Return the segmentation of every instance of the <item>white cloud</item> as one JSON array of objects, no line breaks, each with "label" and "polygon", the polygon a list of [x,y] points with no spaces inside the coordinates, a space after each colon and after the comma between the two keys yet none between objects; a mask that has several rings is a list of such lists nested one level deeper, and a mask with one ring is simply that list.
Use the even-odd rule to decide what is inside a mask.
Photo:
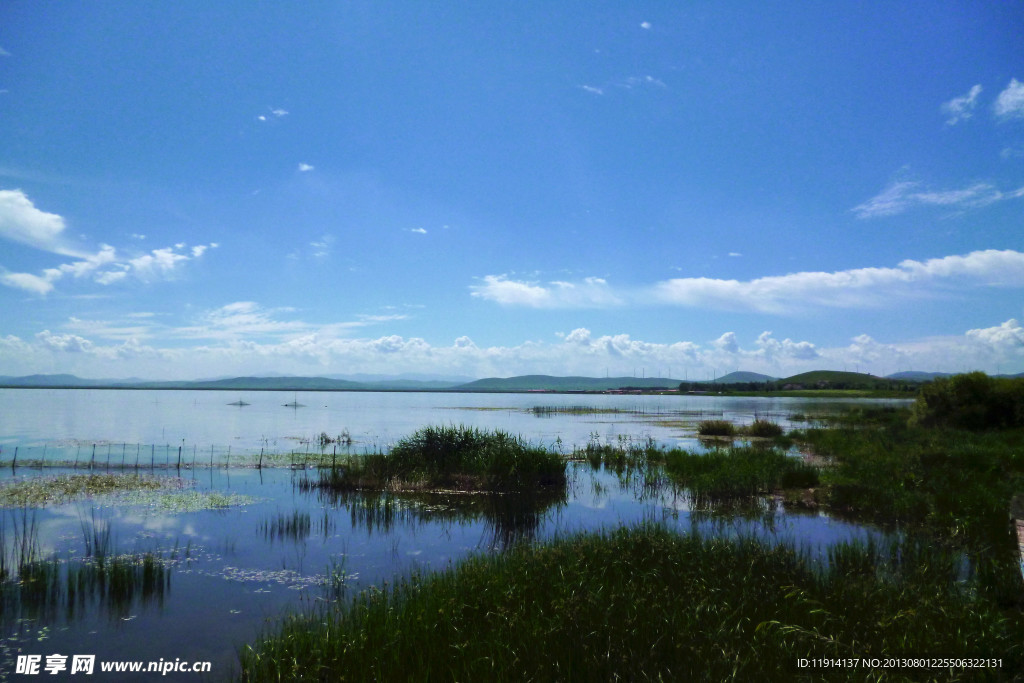
[{"label": "white cloud", "polygon": [[281,108],[276,108],[271,110],[271,114],[277,118],[281,118],[289,114],[288,111]]},{"label": "white cloud", "polygon": [[1000,201],[1024,197],[1024,187],[1004,193],[988,183],[976,183],[964,189],[941,191],[928,191],[918,190],[920,184],[916,182],[902,181],[894,183],[877,195],[852,210],[860,218],[872,218],[899,214],[911,208],[919,206],[938,206],[958,208],[977,208],[989,205]]},{"label": "white cloud", "polygon": [[506,305],[518,305],[539,308],[591,307],[617,306],[623,303],[622,299],[611,290],[603,278],[589,277],[580,282],[553,281],[543,285],[533,282],[522,282],[509,280],[506,275],[489,275],[482,278],[484,283],[470,286],[472,296]]},{"label": "white cloud", "polygon": [[1024,352],[1024,329],[1016,319],[1011,319],[998,326],[988,328],[968,330],[966,334],[969,339],[993,350],[1003,351]]},{"label": "white cloud", "polygon": [[0,237],[45,251],[66,255],[77,256],[81,254],[64,244],[61,238],[66,226],[63,218],[59,215],[42,211],[36,208],[31,200],[20,190],[0,190]]},{"label": "white cloud", "polygon": [[26,291],[41,295],[47,294],[54,289],[52,282],[45,277],[41,277],[27,273],[2,273],[0,276],[0,283],[15,288],[22,289]]},{"label": "white cloud", "polygon": [[585,91],[592,94],[599,95],[604,95],[604,89],[595,86],[585,85],[581,85],[580,88]]},{"label": "white cloud", "polygon": [[730,257],[741,257],[743,253],[735,252],[729,252],[728,255]]},{"label": "white cloud", "polygon": [[78,335],[68,334],[59,335],[51,334],[49,330],[44,330],[36,335],[36,339],[45,347],[53,351],[70,352],[75,353],[88,351],[93,348],[92,342]]},{"label": "white cloud", "polygon": [[314,166],[306,163],[299,163],[298,168],[298,172],[308,172],[314,170],[315,168]]},{"label": "white cloud", "polygon": [[7,51],[2,48],[0,48],[0,57],[4,57],[11,56],[11,53]]},{"label": "white cloud", "polygon": [[[32,372],[70,372],[89,377],[130,375],[170,379],[186,379],[219,374],[252,374],[270,370],[298,374],[326,374],[341,366],[361,372],[401,373],[424,370],[481,377],[530,374],[630,376],[635,370],[636,375],[705,378],[736,368],[783,377],[812,369],[846,369],[883,374],[909,369],[952,371],[979,368],[1017,373],[1024,368],[1024,331],[1015,319],[987,328],[947,336],[883,343],[866,334],[857,335],[847,346],[823,347],[808,341],[779,340],[764,331],[751,342],[730,331],[704,343],[690,341],[654,342],[636,339],[627,334],[594,335],[587,328],[577,328],[553,342],[528,341],[506,346],[481,347],[463,334],[448,345],[434,345],[421,338],[386,335],[375,338],[342,338],[331,335],[330,327],[287,322],[283,331],[273,312],[250,302],[237,302],[203,315],[202,326],[220,326],[219,333],[205,335],[210,342],[181,349],[182,331],[112,322],[71,319],[66,326],[73,332],[57,334],[45,329],[28,342],[11,335],[0,339],[0,374],[26,374]],[[157,331],[176,344],[172,348],[143,344],[140,339]],[[101,343],[88,338],[96,334],[119,342]]]},{"label": "white cloud", "polygon": [[539,282],[510,280],[506,275],[489,275],[470,287],[472,296],[504,305],[538,308],[573,308],[654,305],[669,305],[728,310],[744,310],[771,313],[787,313],[810,307],[854,308],[893,304],[901,298],[934,295],[947,289],[983,286],[1024,286],[1024,253],[1011,250],[987,250],[921,261],[906,259],[895,267],[871,267],[832,272],[798,272],[746,281],[706,278],[675,278],[632,290],[616,290],[601,278],[587,278],[580,282]]},{"label": "white cloud", "polygon": [[1013,78],[1008,85],[998,96],[994,105],[994,111],[997,116],[1003,119],[1024,117],[1024,83],[1020,82]]},{"label": "white cloud", "polygon": [[427,230],[421,227],[417,227],[419,228],[413,228],[409,230],[410,232],[418,234],[427,234],[428,232]]},{"label": "white cloud", "polygon": [[739,349],[739,345],[735,333],[731,332],[726,332],[714,341],[713,345],[717,348],[728,353],[736,353]]},{"label": "white cloud", "polygon": [[54,283],[69,275],[76,279],[90,278],[100,285],[108,285],[124,280],[130,273],[147,282],[171,275],[180,264],[199,257],[215,244],[197,245],[191,249],[191,255],[176,252],[174,248],[183,248],[187,245],[182,244],[172,248],[155,249],[151,253],[128,259],[120,258],[115,249],[109,245],[102,245],[97,253],[84,256],[80,260],[45,269],[41,275],[22,273],[4,273],[0,278],[0,284],[22,289],[44,296],[54,289]]},{"label": "white cloud", "polygon": [[978,84],[973,86],[967,94],[952,99],[942,105],[942,110],[948,117],[946,123],[948,125],[954,125],[964,120],[971,118],[977,103],[977,98],[982,91],[982,86]]},{"label": "white cloud", "polygon": [[645,21],[640,24],[641,29],[649,30],[652,26],[650,22]]}]

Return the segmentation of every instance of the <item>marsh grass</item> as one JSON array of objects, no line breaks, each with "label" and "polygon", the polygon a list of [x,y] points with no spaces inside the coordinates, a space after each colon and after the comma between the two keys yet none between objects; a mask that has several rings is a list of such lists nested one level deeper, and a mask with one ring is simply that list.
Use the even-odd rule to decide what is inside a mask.
[{"label": "marsh grass", "polygon": [[697,429],[698,436],[710,436],[731,437],[736,435],[736,428],[732,423],[726,420],[704,420],[699,423]]},{"label": "marsh grass", "polygon": [[768,420],[756,419],[749,425],[742,426],[736,431],[742,436],[762,438],[775,438],[783,435],[783,429],[777,424]]},{"label": "marsh grass", "polygon": [[1009,514],[1013,494],[1024,490],[1024,430],[976,431],[908,426],[906,410],[869,410],[830,419],[834,426],[797,431],[791,435],[831,465],[821,470],[821,488],[816,492],[828,510],[834,514],[887,527],[919,531],[971,558],[979,577],[979,586],[996,597],[1002,604],[1024,606],[1017,545]]},{"label": "marsh grass", "polygon": [[[1019,614],[1002,612],[930,544],[846,545],[821,560],[788,544],[769,545],[750,539],[703,538],[650,526],[565,538],[540,545],[516,547],[500,555],[477,555],[444,572],[412,576],[389,587],[369,590],[343,602],[288,619],[276,630],[240,652],[242,680],[688,680],[759,680],[769,671],[779,680],[798,676],[797,658],[843,657],[982,656],[1003,658],[1000,674],[1024,670],[1024,625]],[[832,671],[838,679],[863,680],[863,670]]]},{"label": "marsh grass", "polygon": [[508,491],[540,486],[566,486],[565,461],[559,454],[526,443],[523,439],[498,430],[486,431],[464,426],[424,427],[393,446],[389,452],[346,457],[337,466],[321,472],[313,486],[335,490],[414,490],[447,489],[462,491]]},{"label": "marsh grass", "polygon": [[110,525],[96,516],[94,509],[89,518],[81,518],[83,553],[81,557],[43,556],[39,549],[35,510],[26,508],[0,518],[0,539],[3,543],[3,570],[0,576],[0,621],[7,625],[19,619],[36,619],[51,621],[61,615],[69,619],[77,613],[87,613],[101,607],[113,617],[125,617],[134,605],[163,600],[170,583],[170,567],[177,559],[177,548],[167,556],[153,552],[119,555],[114,553]]},{"label": "marsh grass", "polygon": [[669,479],[678,485],[687,488],[696,497],[717,500],[748,498],[785,489],[814,487],[820,479],[818,469],[798,458],[792,457],[777,449],[748,446],[720,449],[701,454],[680,450],[666,451],[664,457],[665,471]]}]

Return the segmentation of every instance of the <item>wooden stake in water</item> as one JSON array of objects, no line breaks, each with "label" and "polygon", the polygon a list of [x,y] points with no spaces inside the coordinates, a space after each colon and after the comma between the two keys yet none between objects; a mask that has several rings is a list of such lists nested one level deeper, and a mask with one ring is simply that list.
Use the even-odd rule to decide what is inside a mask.
[{"label": "wooden stake in water", "polygon": [[123,442],[122,453],[122,468],[123,470],[125,466],[126,448],[126,443]]},{"label": "wooden stake in water", "polygon": [[76,449],[76,455],[75,460],[74,467],[77,468],[79,460],[80,448],[80,444],[79,444]]},{"label": "wooden stake in water", "polygon": [[92,449],[92,454],[90,462],[90,468],[91,470],[94,466],[95,458],[95,454],[96,444],[93,444]]},{"label": "wooden stake in water", "polygon": [[194,444],[194,452],[193,456],[192,469],[195,470],[195,466],[197,453],[197,445]]},{"label": "wooden stake in water", "polygon": [[211,472],[212,472],[214,465],[214,447],[211,443],[211,449],[210,464]]},{"label": "wooden stake in water", "polygon": [[12,462],[12,471],[15,469],[18,451],[18,447],[16,446]]},{"label": "wooden stake in water", "polygon": [[140,443],[137,443],[137,451],[135,467],[137,470],[139,466],[139,461],[141,445]]},{"label": "wooden stake in water", "polygon": [[230,459],[231,449],[230,444],[227,451],[226,469],[230,468]]},{"label": "wooden stake in water", "polygon": [[151,444],[151,469],[155,469],[155,444]]},{"label": "wooden stake in water", "polygon": [[112,444],[108,443],[108,449],[107,466],[108,470],[110,468]]},{"label": "wooden stake in water", "polygon": [[258,469],[262,470],[262,462],[264,449],[261,446],[261,451],[259,459],[258,468]]},{"label": "wooden stake in water", "polygon": [[178,454],[177,469],[180,473],[181,459],[182,448],[180,445],[178,449]]}]

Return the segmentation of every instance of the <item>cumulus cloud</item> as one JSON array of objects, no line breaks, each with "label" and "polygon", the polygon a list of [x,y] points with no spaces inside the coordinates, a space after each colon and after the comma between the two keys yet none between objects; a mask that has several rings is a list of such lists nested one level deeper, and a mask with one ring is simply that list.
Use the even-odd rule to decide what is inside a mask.
[{"label": "cumulus cloud", "polygon": [[314,170],[315,168],[314,166],[306,163],[299,163],[298,168],[298,172],[308,172]]},{"label": "cumulus cloud", "polygon": [[427,230],[421,227],[417,227],[419,228],[414,228],[410,229],[410,232],[418,234],[427,234],[428,232]]},{"label": "cumulus cloud", "polygon": [[713,342],[715,347],[727,353],[736,353],[739,349],[739,344],[734,332],[726,332]]},{"label": "cumulus cloud", "polygon": [[900,214],[912,208],[923,206],[936,206],[962,209],[983,207],[1001,201],[1024,197],[1024,186],[1013,191],[1004,192],[987,183],[976,183],[968,187],[956,190],[934,191],[920,189],[920,183],[911,181],[902,181],[894,183],[877,195],[852,209],[856,216],[863,219]]},{"label": "cumulus cloud", "polygon": [[[704,342],[687,341],[651,342],[620,333],[598,335],[579,327],[551,342],[529,341],[503,346],[480,346],[464,335],[448,343],[432,344],[423,339],[389,334],[373,338],[343,338],[331,335],[330,325],[293,327],[275,337],[261,334],[267,327],[281,331],[273,312],[252,302],[236,302],[202,315],[204,322],[245,333],[231,336],[210,335],[203,344],[181,347],[179,335],[162,330],[174,344],[165,347],[140,341],[152,328],[133,330],[132,325],[71,319],[66,326],[71,333],[44,331],[26,341],[14,336],[0,337],[0,374],[60,371],[95,377],[129,375],[181,379],[228,373],[253,374],[271,367],[280,372],[311,374],[333,372],[337,367],[357,368],[363,372],[415,372],[429,366],[433,371],[481,377],[532,374],[629,376],[643,368],[648,377],[705,378],[724,368],[738,368],[782,377],[813,369],[855,369],[880,375],[913,368],[940,371],[1001,367],[1014,373],[1024,366],[1024,332],[1017,320],[954,335],[887,343],[862,333],[841,346],[824,347],[809,341],[778,340],[767,330],[751,340],[730,331]],[[115,339],[117,343],[96,342],[94,335]]]},{"label": "cumulus cloud", "polygon": [[997,117],[1005,119],[1024,117],[1024,84],[1013,77],[1008,85],[998,96],[994,104],[994,111]]},{"label": "cumulus cloud", "polygon": [[1002,351],[1024,352],[1024,329],[1016,319],[1010,319],[1000,325],[988,328],[967,330],[966,336],[973,341],[990,349]]},{"label": "cumulus cloud", "polygon": [[971,117],[976,106],[978,97],[982,91],[982,86],[978,84],[972,87],[967,94],[952,99],[942,105],[942,110],[947,116],[946,124],[951,126],[956,124]]}]

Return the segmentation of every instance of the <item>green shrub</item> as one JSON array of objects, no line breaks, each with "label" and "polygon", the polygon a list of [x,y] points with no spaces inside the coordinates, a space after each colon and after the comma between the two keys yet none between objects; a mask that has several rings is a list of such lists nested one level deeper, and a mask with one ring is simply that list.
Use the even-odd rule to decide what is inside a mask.
[{"label": "green shrub", "polygon": [[1024,426],[1024,379],[993,378],[981,372],[973,372],[946,378],[940,378],[923,386],[912,409],[911,424],[929,427],[942,426],[973,430],[1002,429]]}]

